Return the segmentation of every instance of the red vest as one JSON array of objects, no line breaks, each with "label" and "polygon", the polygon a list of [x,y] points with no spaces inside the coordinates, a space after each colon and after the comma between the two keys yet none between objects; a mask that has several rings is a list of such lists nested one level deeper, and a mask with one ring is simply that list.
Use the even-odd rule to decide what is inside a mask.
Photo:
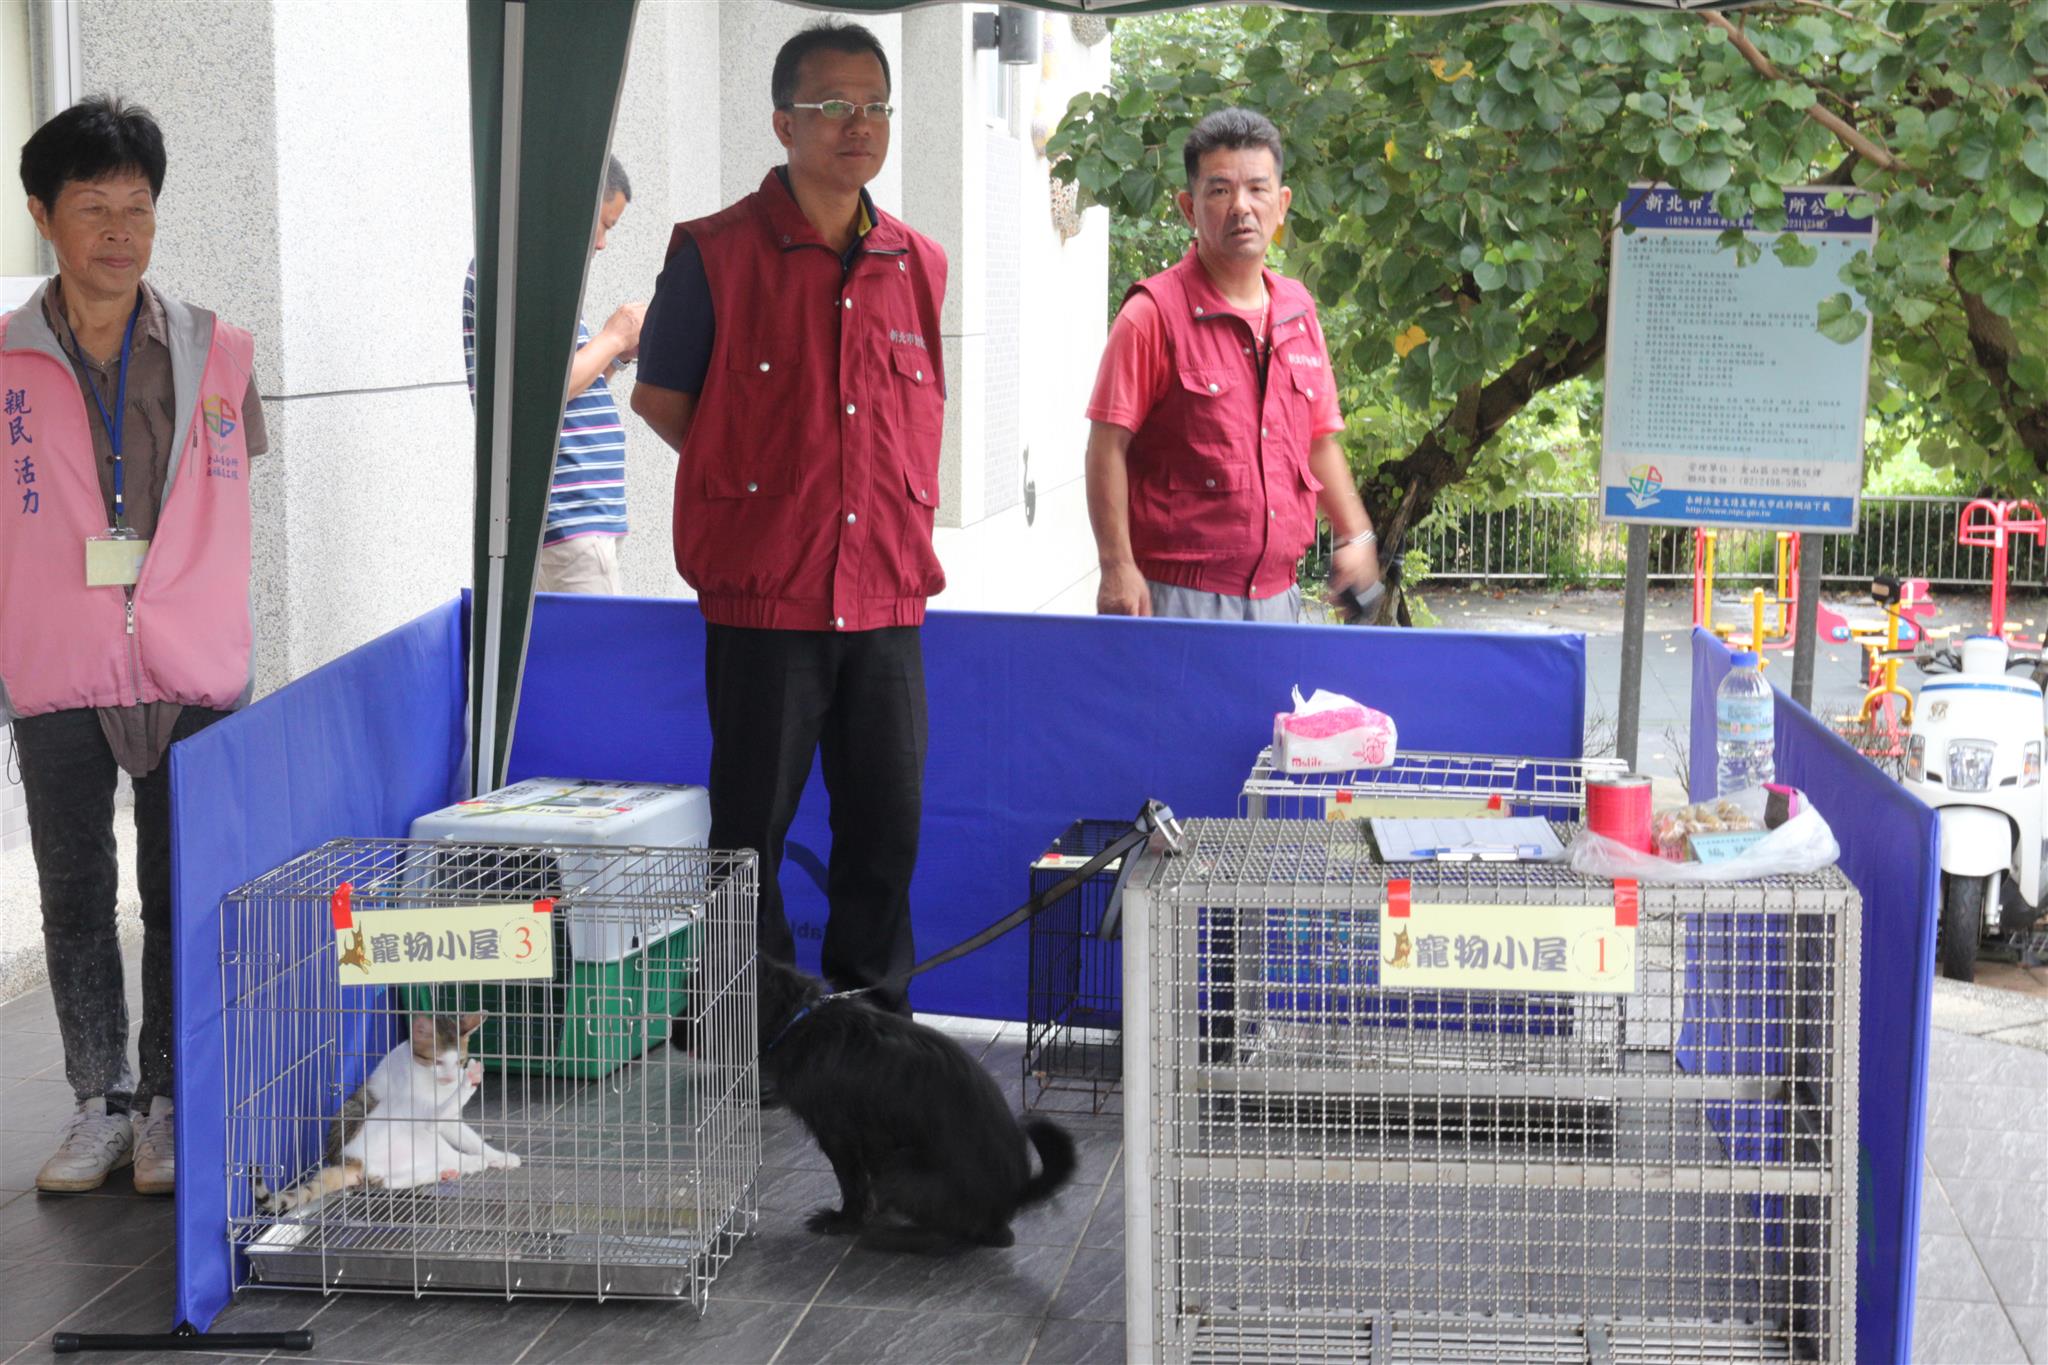
[{"label": "red vest", "polygon": [[1235,596],[1268,599],[1296,585],[1296,563],[1314,539],[1317,495],[1323,487],[1308,468],[1315,397],[1333,378],[1312,298],[1299,283],[1266,270],[1273,347],[1262,392],[1251,325],[1224,301],[1191,249],[1182,262],[1131,287],[1151,296],[1163,321],[1175,383],[1135,433],[1128,449],[1130,535],[1135,563],[1148,580]]},{"label": "red vest", "polygon": [[861,630],[922,623],[926,598],[944,588],[944,576],[932,544],[944,403],[940,318],[947,264],[940,246],[878,210],[849,270],[818,235],[772,170],[758,191],[716,215],[676,226],[670,250],[687,234],[701,253],[715,320],[713,351],[677,472],[673,543],[679,572],[698,592],[703,617],[713,624],[793,630]]},{"label": "red vest", "polygon": [[165,298],[178,420],[184,424],[173,447],[158,524],[131,598],[123,588],[85,586],[85,540],[108,530],[107,508],[96,470],[85,397],[74,370],[44,320],[40,291],[18,311],[0,318],[0,392],[6,399],[7,480],[0,503],[0,709],[17,716],[160,700],[226,710],[246,699],[251,683],[251,511],[246,433],[236,411],[248,388],[253,358],[252,336],[201,311]]}]

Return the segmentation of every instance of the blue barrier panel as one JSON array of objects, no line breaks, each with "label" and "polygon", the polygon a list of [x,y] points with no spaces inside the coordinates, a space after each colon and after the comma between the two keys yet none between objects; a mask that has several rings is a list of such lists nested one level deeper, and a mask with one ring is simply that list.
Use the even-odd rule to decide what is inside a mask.
[{"label": "blue barrier panel", "polygon": [[[1858,1306],[1856,1359],[1907,1362],[1912,1336],[1936,910],[1939,889],[1938,834],[1933,812],[1855,752],[1818,719],[1780,693],[1774,714],[1777,780],[1805,790],[1831,825],[1842,850],[1840,868],[1862,895]],[[1691,791],[1702,796],[1714,790],[1714,692],[1729,668],[1729,651],[1709,633],[1694,629],[1690,756]]]},{"label": "blue barrier panel", "polygon": [[[1240,789],[1293,685],[1344,692],[1395,717],[1403,748],[1559,757],[1579,754],[1585,705],[1582,637],[933,612],[922,631],[931,722],[920,858],[913,899],[920,950],[930,952],[969,936],[1027,895],[1029,863],[1076,818],[1133,815],[1147,796],[1166,800],[1182,817],[1235,815]],[[538,603],[510,761],[510,779],[544,775],[703,783],[709,768],[703,685],[703,624],[692,602],[543,596]],[[1021,931],[918,981],[914,1000],[924,1010],[1009,1019],[1024,1017],[1027,937]],[[814,772],[791,836],[781,883],[803,963],[815,970],[826,914],[821,882],[830,841],[823,784]]]},{"label": "blue barrier panel", "polygon": [[[415,816],[459,798],[465,733],[461,602],[451,602],[329,664],[173,748],[171,756],[175,949],[177,1160],[181,1173],[176,1210],[177,1316],[203,1330],[228,1301],[232,1286],[223,1101],[227,1086],[221,958],[225,948],[220,899],[244,882],[333,837],[404,835]],[[269,1057],[238,1059],[243,1077],[282,1069],[297,1044],[281,1027],[267,1038]]]}]

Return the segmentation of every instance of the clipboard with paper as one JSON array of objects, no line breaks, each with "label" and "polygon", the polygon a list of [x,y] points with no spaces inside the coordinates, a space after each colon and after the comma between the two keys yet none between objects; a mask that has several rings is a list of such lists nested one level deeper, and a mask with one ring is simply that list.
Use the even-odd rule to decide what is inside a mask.
[{"label": "clipboard with paper", "polygon": [[1537,816],[1481,819],[1411,819],[1376,817],[1369,822],[1382,862],[1443,861],[1562,861],[1566,852],[1548,821]]}]

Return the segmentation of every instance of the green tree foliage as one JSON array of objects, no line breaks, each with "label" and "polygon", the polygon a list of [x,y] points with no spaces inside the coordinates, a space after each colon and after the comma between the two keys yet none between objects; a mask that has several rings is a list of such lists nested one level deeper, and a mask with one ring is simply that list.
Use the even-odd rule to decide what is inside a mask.
[{"label": "green tree foliage", "polygon": [[1784,227],[1783,187],[1827,182],[1879,214],[1878,244],[1843,271],[1844,290],[1823,303],[1814,325],[1846,345],[1873,327],[1872,403],[1891,443],[1974,484],[2035,493],[2048,481],[2048,95],[2048,4],[1785,3],[1732,14],[1642,16],[1592,8],[1528,6],[1433,18],[1314,14],[1258,8],[1128,20],[1119,27],[1115,88],[1076,99],[1049,144],[1060,173],[1119,222],[1115,268],[1138,276],[1185,247],[1172,207],[1187,130],[1204,112],[1233,103],[1263,109],[1284,131],[1294,200],[1280,265],[1315,290],[1354,421],[1347,435],[1369,509],[1394,549],[1454,485],[1494,498],[1540,482],[1541,443],[1516,438],[1555,403],[1538,396],[1597,370],[1603,355],[1612,212],[1631,183],[1657,180],[1713,199],[1729,218],[1753,213],[1758,233],[1723,243],[1749,261],[1768,250],[1792,265],[1812,256]]}]

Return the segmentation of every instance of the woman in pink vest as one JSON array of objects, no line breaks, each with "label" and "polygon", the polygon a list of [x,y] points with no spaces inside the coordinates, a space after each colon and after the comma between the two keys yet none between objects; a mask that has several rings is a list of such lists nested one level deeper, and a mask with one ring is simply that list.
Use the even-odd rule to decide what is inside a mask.
[{"label": "woman in pink vest", "polygon": [[[168,748],[246,701],[251,675],[249,459],[267,447],[253,376],[251,335],[145,285],[166,165],[161,129],[142,108],[91,98],[52,118],[24,144],[20,165],[30,213],[58,271],[21,309],[0,318],[0,380],[8,480],[0,506],[0,710],[11,722],[38,875],[50,983],[77,1109],[36,1183],[45,1191],[89,1191],[131,1160],[139,1193],[173,1192],[171,929]],[[133,778],[136,870],[144,930],[139,1079],[126,1063],[128,1024],[115,910],[118,881],[113,813],[117,768]]]}]

